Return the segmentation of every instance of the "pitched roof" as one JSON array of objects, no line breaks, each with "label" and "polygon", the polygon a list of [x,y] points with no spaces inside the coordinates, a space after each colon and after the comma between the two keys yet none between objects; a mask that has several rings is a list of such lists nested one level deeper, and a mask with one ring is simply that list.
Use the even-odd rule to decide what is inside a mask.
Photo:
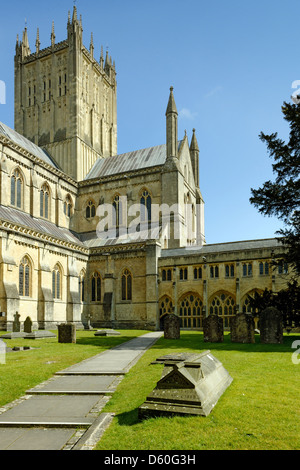
[{"label": "pitched roof", "polygon": [[56,168],[59,168],[52,158],[46,151],[35,144],[17,132],[1,122],[0,123],[0,134],[9,139],[19,146],[26,150],[46,163]]},{"label": "pitched roof", "polygon": [[26,213],[17,209],[0,205],[0,220],[18,224],[24,227],[46,234],[64,241],[74,243],[83,246],[83,243],[68,229],[61,227],[59,227],[53,223],[44,219],[40,218],[33,217]]},{"label": "pitched roof", "polygon": [[172,249],[166,249],[162,250],[161,254],[161,258],[173,257],[177,256],[198,255],[204,256],[210,254],[217,254],[229,252],[243,251],[244,252],[248,250],[263,249],[265,248],[270,249],[284,246],[275,238],[271,238],[269,239],[264,239],[250,240],[231,242],[220,243],[214,244],[210,244],[199,246],[195,246],[191,245],[187,247],[178,248]]},{"label": "pitched roof", "polygon": [[133,171],[164,164],[166,160],[166,144],[148,148],[130,152],[97,160],[85,179],[86,180],[96,178]]}]

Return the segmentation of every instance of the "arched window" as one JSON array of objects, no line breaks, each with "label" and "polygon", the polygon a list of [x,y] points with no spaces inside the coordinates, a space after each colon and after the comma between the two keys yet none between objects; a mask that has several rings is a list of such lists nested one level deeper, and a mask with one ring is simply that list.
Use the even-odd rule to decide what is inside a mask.
[{"label": "arched window", "polygon": [[62,275],[60,266],[57,264],[56,264],[52,272],[52,295],[54,299],[61,299],[62,295]]},{"label": "arched window", "polygon": [[197,279],[202,279],[202,267],[195,267],[194,270],[194,277],[195,281]]},{"label": "arched window", "polygon": [[170,269],[163,269],[162,272],[162,281],[171,281],[172,279],[172,270]]},{"label": "arched window", "polygon": [[72,214],[73,209],[73,205],[71,197],[68,195],[65,200],[64,205],[64,214],[68,217],[70,217]]},{"label": "arched window", "polygon": [[45,218],[48,219],[49,217],[49,206],[50,196],[50,192],[49,188],[47,184],[43,184],[43,185],[40,192],[40,216]]},{"label": "arched window", "polygon": [[91,299],[93,302],[100,301],[101,301],[101,277],[99,273],[98,272],[94,272],[92,276],[92,286]]},{"label": "arched window", "polygon": [[86,218],[91,218],[95,217],[96,213],[96,207],[94,201],[90,200],[89,200],[86,207]]},{"label": "arched window", "polygon": [[122,274],[122,300],[132,300],[132,276],[129,270],[127,269],[125,269]]},{"label": "arched window", "polygon": [[212,300],[210,304],[210,314],[216,314],[222,317],[224,327],[230,327],[230,318],[235,315],[235,302],[233,298],[229,294],[221,292],[215,296]]},{"label": "arched window", "polygon": [[181,268],[179,272],[180,281],[181,280],[187,280],[188,278],[188,270],[185,266],[185,268]]},{"label": "arched window", "polygon": [[159,305],[159,311],[161,326],[162,329],[163,327],[163,322],[166,315],[174,313],[173,312],[173,303],[170,297],[166,296],[165,296],[160,300]]},{"label": "arched window", "polygon": [[84,302],[85,298],[85,289],[84,291],[85,285],[85,272],[83,269],[80,274],[78,279],[79,291],[79,298],[81,302]]},{"label": "arched window", "polygon": [[15,169],[11,177],[11,204],[16,207],[21,208],[23,203],[23,180],[20,171],[17,169]]},{"label": "arched window", "polygon": [[140,217],[141,223],[144,222],[148,221],[149,223],[151,220],[151,198],[150,193],[146,190],[145,189],[142,193],[142,195],[140,201],[141,208],[140,213]]},{"label": "arched window", "polygon": [[268,275],[269,273],[269,264],[268,262],[262,263],[264,262],[260,262],[259,265],[259,274],[262,275]]},{"label": "arched window", "polygon": [[19,295],[21,296],[25,296],[29,297],[30,296],[31,274],[31,268],[29,260],[26,256],[22,258],[22,259],[19,266]]},{"label": "arched window", "polygon": [[122,221],[122,204],[120,200],[120,196],[118,195],[117,194],[114,198],[113,203],[113,209],[114,207],[113,216],[113,224],[116,228],[116,236],[119,236],[119,228],[120,224]]},{"label": "arched window", "polygon": [[203,303],[199,296],[193,293],[190,293],[183,296],[179,303],[179,316],[181,319],[181,327],[186,328],[198,328],[202,327],[202,313]]}]

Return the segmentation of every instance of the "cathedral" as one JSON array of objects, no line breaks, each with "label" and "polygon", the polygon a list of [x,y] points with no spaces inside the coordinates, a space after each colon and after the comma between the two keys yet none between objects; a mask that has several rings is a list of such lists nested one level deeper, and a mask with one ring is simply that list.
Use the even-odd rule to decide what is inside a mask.
[{"label": "cathedral", "polygon": [[199,186],[199,149],[195,129],[189,141],[187,134],[179,138],[177,121],[178,115],[172,86],[166,97],[166,140],[159,145],[122,154],[117,153],[117,94],[116,65],[106,51],[105,58],[102,49],[99,61],[94,57],[93,35],[88,50],[82,43],[82,21],[75,6],[67,21],[67,38],[57,44],[52,24],[51,45],[42,49],[37,31],[35,50],[31,51],[26,27],[21,40],[17,37],[14,62],[15,73],[14,130],[0,122],[0,258],[0,330],[11,331],[17,313],[21,323],[29,316],[35,329],[55,329],[59,323],[72,322],[82,329],[89,323],[94,327],[118,328],[161,329],[166,315],[173,313],[181,317],[181,328],[201,329],[203,318],[214,312],[223,318],[224,328],[228,328],[232,317],[237,313],[249,311],[249,295],[267,288],[275,292],[285,287],[289,278],[288,267],[283,262],[274,270],[271,260],[281,258],[283,247],[276,239],[252,240],[228,243],[207,244],[204,231],[204,202]]}]

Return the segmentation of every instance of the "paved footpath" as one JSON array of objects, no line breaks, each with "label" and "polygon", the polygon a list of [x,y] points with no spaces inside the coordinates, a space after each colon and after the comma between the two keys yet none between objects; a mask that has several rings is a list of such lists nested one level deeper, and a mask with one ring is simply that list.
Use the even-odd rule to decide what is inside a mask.
[{"label": "paved footpath", "polygon": [[149,333],[131,340],[57,373],[49,380],[26,392],[25,396],[0,409],[0,450],[91,450],[95,445],[113,418],[113,414],[100,412],[116,389],[123,377],[145,352],[150,347],[164,334],[160,331]]}]

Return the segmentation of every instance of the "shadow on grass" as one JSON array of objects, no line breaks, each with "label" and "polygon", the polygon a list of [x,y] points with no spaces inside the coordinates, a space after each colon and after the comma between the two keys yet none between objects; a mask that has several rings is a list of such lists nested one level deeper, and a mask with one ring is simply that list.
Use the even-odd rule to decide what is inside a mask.
[{"label": "shadow on grass", "polygon": [[123,343],[131,340],[135,338],[131,336],[121,336],[123,335],[116,337],[99,336],[97,337],[93,336],[89,337],[89,336],[77,338],[76,340],[76,344],[87,345],[98,347],[105,347],[112,348],[117,346]]},{"label": "shadow on grass", "polygon": [[131,426],[139,423],[140,422],[141,422],[138,417],[138,408],[135,408],[135,409],[125,412],[116,415],[116,417],[120,426]]},{"label": "shadow on grass", "polygon": [[224,333],[224,342],[220,343],[205,342],[203,336],[203,332],[200,331],[191,333],[187,331],[181,331],[180,339],[176,340],[160,338],[152,347],[152,349],[169,349],[184,352],[184,350],[193,351],[213,350],[249,352],[251,353],[256,352],[277,352],[281,353],[286,352],[291,353],[292,343],[297,340],[300,341],[300,335],[283,335],[283,343],[279,344],[265,344],[260,342],[260,335],[255,334],[255,343],[239,343],[231,342],[230,333]]}]

